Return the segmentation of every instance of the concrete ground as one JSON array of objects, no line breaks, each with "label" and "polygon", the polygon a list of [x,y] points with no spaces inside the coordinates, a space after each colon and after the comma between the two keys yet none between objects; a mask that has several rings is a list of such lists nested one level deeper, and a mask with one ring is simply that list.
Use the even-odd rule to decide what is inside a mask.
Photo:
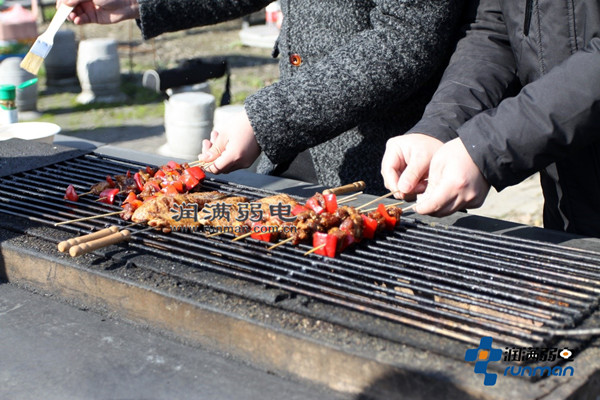
[{"label": "concrete ground", "polygon": [[0,398],[16,400],[43,399],[47,400],[144,399],[203,399],[220,400],[243,399],[251,400],[284,398],[291,400],[327,399],[336,400],[348,399],[352,397],[302,381],[286,379],[196,347],[191,347],[143,328],[80,309],[42,293],[33,293],[8,283],[0,283]]}]

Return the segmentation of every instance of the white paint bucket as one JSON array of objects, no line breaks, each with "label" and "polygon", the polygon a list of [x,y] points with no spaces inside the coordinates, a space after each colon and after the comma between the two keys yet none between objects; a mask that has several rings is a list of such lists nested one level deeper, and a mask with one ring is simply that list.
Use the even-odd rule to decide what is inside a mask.
[{"label": "white paint bucket", "polygon": [[165,103],[165,131],[168,149],[162,150],[172,156],[189,159],[196,159],[202,148],[202,140],[209,139],[213,126],[213,119],[215,108],[215,97],[210,94],[199,92],[185,92],[171,96]]},{"label": "white paint bucket", "polygon": [[[23,58],[17,57],[10,57],[3,60],[0,64],[0,85],[7,84],[18,86],[28,80],[35,78],[36,76],[19,67]],[[38,89],[38,84],[36,83],[25,88],[16,90],[16,105],[19,112],[30,111],[34,111],[37,109]]]},{"label": "white paint bucket", "polygon": [[119,56],[117,50],[117,44],[116,40],[108,38],[85,39],[79,43],[77,62],[77,73],[82,91],[77,98],[78,102],[84,104],[96,102],[120,102],[125,100],[125,95],[119,91],[121,82]]}]

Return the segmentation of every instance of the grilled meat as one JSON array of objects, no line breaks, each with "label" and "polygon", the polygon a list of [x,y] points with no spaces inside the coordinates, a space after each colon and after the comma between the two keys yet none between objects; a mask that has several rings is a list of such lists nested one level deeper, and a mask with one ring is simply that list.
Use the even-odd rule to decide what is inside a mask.
[{"label": "grilled meat", "polygon": [[215,191],[210,192],[201,192],[172,195],[161,195],[151,199],[147,199],[142,205],[133,212],[131,219],[134,222],[141,223],[145,222],[150,226],[169,231],[169,227],[184,225],[189,226],[201,223],[198,221],[194,221],[187,218],[176,220],[176,212],[170,211],[174,209],[178,210],[184,203],[193,207],[194,203],[198,206],[197,210],[201,210],[206,204],[226,196],[225,194]]}]

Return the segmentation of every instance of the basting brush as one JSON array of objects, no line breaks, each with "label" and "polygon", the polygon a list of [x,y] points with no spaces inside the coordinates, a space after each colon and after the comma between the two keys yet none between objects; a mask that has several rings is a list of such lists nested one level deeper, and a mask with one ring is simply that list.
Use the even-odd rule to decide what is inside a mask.
[{"label": "basting brush", "polygon": [[44,33],[39,36],[19,66],[29,72],[35,75],[37,75],[42,63],[50,51],[53,45],[55,35],[72,10],[73,8],[62,3],[57,10],[48,27]]}]

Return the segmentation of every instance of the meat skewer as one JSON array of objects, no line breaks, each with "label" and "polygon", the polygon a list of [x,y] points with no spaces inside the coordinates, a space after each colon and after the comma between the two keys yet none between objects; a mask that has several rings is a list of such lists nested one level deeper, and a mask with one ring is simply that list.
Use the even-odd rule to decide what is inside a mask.
[{"label": "meat skewer", "polygon": [[[143,200],[138,200],[134,193],[129,193],[140,203],[133,207],[129,207],[131,203],[125,203],[121,217],[126,220],[130,219],[135,223],[143,223],[149,225],[149,228],[160,229],[164,232],[169,232],[174,229],[185,226],[217,226],[230,222],[232,214],[235,218],[233,224],[238,228],[236,233],[252,231],[253,225],[244,218],[236,218],[243,213],[242,206],[248,199],[241,196],[231,196],[218,192],[193,192],[195,193],[162,194],[147,197]],[[288,211],[299,204],[288,195],[280,194],[253,201],[253,212],[259,212],[262,216],[252,221],[261,225],[278,227],[283,225],[292,226],[290,221],[282,221],[279,217],[285,218],[286,214],[281,211],[286,207]],[[173,208],[186,206],[188,204],[193,205],[195,210],[202,210],[206,207],[227,206],[229,213],[225,219],[224,216],[213,218],[209,221],[205,219],[186,223],[171,213],[177,210]],[[89,240],[100,236],[91,237],[87,236],[69,244],[80,247],[72,253],[78,255],[99,247],[80,246]],[[110,231],[111,240],[121,241],[128,239],[127,234],[116,235]],[[262,238],[265,234],[257,234],[258,238]],[[63,252],[67,246],[63,243]],[[272,238],[279,237],[275,233]],[[268,216],[264,219],[262,215]],[[86,217],[90,219],[94,217]]]}]

